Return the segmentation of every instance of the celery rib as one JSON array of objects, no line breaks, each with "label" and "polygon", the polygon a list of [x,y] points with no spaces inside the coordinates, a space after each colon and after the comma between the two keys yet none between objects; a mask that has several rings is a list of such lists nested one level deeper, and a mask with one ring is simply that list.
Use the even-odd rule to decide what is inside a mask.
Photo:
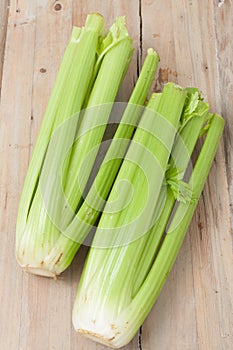
[{"label": "celery rib", "polygon": [[[43,196],[40,190],[40,186],[37,186],[50,144],[51,135],[59,125],[81,109],[96,62],[96,53],[100,36],[104,23],[102,16],[98,15],[88,15],[85,27],[82,30],[74,29],[59,70],[57,78],[43,120],[26,177],[20,201],[18,213],[16,232],[16,256],[19,263],[27,269],[34,267],[34,273],[44,268],[44,259],[58,238],[60,233],[47,214],[47,208],[45,208]],[[56,190],[50,182],[53,175],[59,165],[59,160],[63,153],[63,147],[68,136],[74,137],[74,132],[69,135],[64,135],[64,139],[61,140],[54,155],[51,170],[48,174],[47,190],[51,192],[50,211],[56,211],[56,206],[59,206]],[[76,130],[76,125],[74,125],[72,130]]]},{"label": "celery rib", "polygon": [[[57,273],[62,272],[67,265],[71,262],[80,245],[90,231],[98,217],[103,206],[103,202],[107,197],[122,162],[122,157],[119,158],[119,151],[123,156],[126,150],[138,119],[141,113],[143,103],[144,103],[151,86],[158,65],[159,57],[153,50],[149,50],[136,85],[133,91],[128,104],[107,153],[87,196],[87,200],[83,203],[76,216],[68,227],[63,233],[54,246],[51,252],[46,259],[51,262],[55,260],[61,251],[65,252],[57,267]],[[98,188],[99,197],[96,197],[96,188]],[[65,266],[63,262],[64,258],[66,262]],[[113,160],[109,164],[109,159]],[[87,214],[91,211],[91,215]]]},{"label": "celery rib", "polygon": [[[18,221],[21,224],[25,224],[28,213],[29,204],[41,170],[51,135],[54,130],[55,123],[58,124],[58,110],[62,111],[59,115],[65,118],[70,117],[73,113],[78,112],[81,108],[85,94],[85,85],[90,79],[96,58],[96,49],[98,41],[99,32],[103,25],[103,18],[98,16],[96,24],[96,31],[92,34],[87,29],[83,36],[83,40],[78,43],[72,40],[80,35],[80,29],[74,29],[71,35],[71,39],[68,45],[63,58],[56,80],[43,120],[37,140],[29,166],[21,198],[19,209]],[[77,97],[77,92],[80,88],[82,83],[82,93]],[[64,90],[69,90],[69,96],[64,96]],[[85,66],[89,65],[89,70],[85,72]],[[77,64],[73,65],[74,60]],[[78,50],[77,48],[81,46]]]},{"label": "celery rib", "polygon": [[[149,237],[145,235],[135,241],[123,246],[118,247],[100,248],[96,241],[101,235],[102,220],[113,220],[104,212],[99,223],[92,247],[89,252],[81,278],[73,311],[73,323],[76,330],[106,345],[117,348],[124,346],[131,340],[146,317],[157,297],[170,271],[181,245],[207,177],[221,137],[224,124],[223,118],[215,114],[211,120],[205,141],[197,160],[189,182],[196,200],[187,204],[180,202],[168,230],[157,256],[155,257],[161,238],[175,201],[174,196],[169,186],[167,190],[168,195],[165,207],[158,221],[150,232]],[[181,138],[187,148],[184,154],[180,149],[180,140],[176,139],[169,162],[174,163],[172,156],[177,155],[180,163],[184,166],[183,175],[188,162],[188,157],[192,152],[208,114],[208,106],[201,101],[199,113],[191,113],[188,120],[183,120],[184,126],[181,130]],[[163,93],[158,99],[159,103],[163,97]],[[119,173],[114,186],[118,182]],[[116,220],[113,225],[119,224]],[[120,172],[123,170],[124,161]],[[133,179],[136,174],[131,174]],[[118,236],[115,242],[119,242]],[[91,320],[95,320],[94,325]],[[164,107],[168,104],[164,103]]]},{"label": "celery rib", "polygon": [[[108,214],[105,209],[101,217],[84,269],[73,311],[73,322],[75,329],[89,332],[98,333],[97,329],[101,329],[106,330],[107,335],[99,333],[107,338],[115,337],[115,331],[111,329],[110,323],[114,324],[118,316],[131,302],[132,296],[132,282],[138,257],[143,248],[142,242],[143,238],[138,239],[133,242],[134,238],[133,234],[125,229],[124,223],[136,210],[140,210],[141,206],[141,202],[145,191],[145,185],[142,184],[143,176],[137,172],[132,163],[124,160],[109,197],[108,201],[114,201],[115,194],[114,191],[121,179],[125,178],[136,187],[137,195],[127,209],[114,214]],[[160,140],[139,126],[144,124],[147,119],[149,114],[154,107],[153,102],[153,94],[147,109],[146,109],[133,138],[136,142],[131,144],[127,153],[131,152],[130,159],[132,154],[137,154],[139,165],[143,160],[150,164],[150,158],[144,157],[149,152],[154,153],[164,172],[166,168],[174,138],[178,127],[181,114],[186,96],[186,91],[173,84],[167,84],[162,94],[157,108],[161,115],[170,122],[174,129],[169,130],[170,150],[162,144]],[[161,188],[164,174],[157,167],[154,174],[154,191],[149,195],[154,198],[154,208],[158,200],[158,196]],[[105,248],[101,248],[102,233],[102,229],[106,228],[109,232],[109,223],[111,227],[117,227],[117,232],[112,238],[112,243],[108,249],[104,243]],[[96,321],[96,327],[91,325],[86,315],[91,310],[92,316]],[[144,145],[144,149],[139,152],[134,152],[137,148],[136,143]],[[153,206],[147,213],[148,215],[146,220],[151,220],[153,212]],[[122,245],[122,241],[128,233],[129,237],[128,245]],[[142,219],[141,226],[146,221]],[[86,301],[84,306],[83,301],[83,297]],[[122,195],[127,197],[127,192]],[[133,231],[136,226],[132,226]],[[153,121],[156,122],[155,116]]]},{"label": "celery rib", "polygon": [[[146,240],[143,252],[137,267],[137,272],[135,275],[135,279],[133,295],[137,295],[136,294],[147,275],[157,252],[165,229],[167,225],[171,213],[175,203],[175,197],[169,186],[166,187],[166,201],[160,217],[151,230],[147,233],[145,238]],[[187,123],[185,121],[185,126],[181,128],[179,135],[174,145],[171,155],[169,164],[174,165],[183,169],[183,177],[188,166],[190,158],[192,154],[202,128],[205,123],[208,112],[208,105],[201,101],[199,102],[202,107],[201,112],[197,109],[193,111],[192,116]]]},{"label": "celery rib", "polygon": [[[189,204],[188,209],[184,203],[180,203],[177,209],[174,217],[169,227],[164,241],[159,251],[158,255],[149,272],[147,277],[142,286],[130,305],[120,316],[119,323],[123,320],[130,320],[131,326],[129,329],[128,339],[132,338],[146,317],[159,294],[175,261],[191,220],[201,194],[213,161],[221,138],[224,126],[224,121],[221,116],[215,114],[212,120],[205,140],[196,163],[190,179],[196,200]],[[141,313],[136,311],[140,308]],[[185,216],[183,214],[185,210]]]}]

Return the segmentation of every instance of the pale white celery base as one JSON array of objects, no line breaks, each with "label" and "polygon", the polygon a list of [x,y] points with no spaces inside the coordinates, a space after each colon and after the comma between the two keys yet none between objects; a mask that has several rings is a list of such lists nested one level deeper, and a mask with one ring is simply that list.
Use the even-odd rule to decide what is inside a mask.
[{"label": "pale white celery base", "polygon": [[[93,310],[92,305],[88,305],[83,304],[83,308],[81,304],[76,303],[74,307],[73,314],[73,324],[76,331],[82,335],[83,335],[94,341],[113,348],[120,348],[124,346],[129,343],[137,331],[129,321],[129,320],[117,317],[116,319],[110,319],[110,317],[106,317],[106,309],[102,313],[100,309],[97,317],[93,317],[87,316],[92,314]],[[111,313],[109,311],[109,316]]]},{"label": "pale white celery base", "polygon": [[[60,238],[55,241],[50,242],[45,239],[44,241],[35,241],[32,235],[31,240],[28,239],[30,232],[34,232],[30,230],[28,234],[27,230],[22,237],[20,241],[17,242],[16,249],[16,258],[19,264],[25,271],[42,276],[53,277],[60,275],[71,262],[80,244],[74,242],[68,238],[61,235]],[[43,235],[38,235],[39,237],[43,237]]]},{"label": "pale white celery base", "polygon": [[17,253],[16,256],[17,261],[20,266],[24,269],[24,271],[38,275],[47,277],[51,277],[55,278],[56,276],[60,274],[55,268],[47,263],[46,264],[46,259],[44,260],[39,261],[39,260],[32,257],[25,256],[25,255],[21,253],[22,254]]},{"label": "pale white celery base", "polygon": [[52,272],[51,271],[36,267],[35,267],[28,265],[24,265],[26,266],[22,266],[24,270],[24,271],[41,276],[48,277],[56,278],[56,273]]}]

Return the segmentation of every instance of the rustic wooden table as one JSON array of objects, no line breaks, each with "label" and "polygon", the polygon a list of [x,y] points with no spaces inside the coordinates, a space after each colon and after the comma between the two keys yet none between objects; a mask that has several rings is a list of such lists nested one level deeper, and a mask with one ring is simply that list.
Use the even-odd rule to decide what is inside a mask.
[{"label": "rustic wooden table", "polygon": [[82,25],[88,12],[100,12],[110,24],[117,15],[126,15],[128,27],[135,43],[135,55],[120,95],[119,100],[127,100],[148,47],[153,46],[160,55],[161,61],[155,85],[158,90],[168,79],[185,86],[195,85],[202,90],[212,109],[222,114],[226,121],[225,132],[207,183],[179,256],[160,297],[138,334],[125,349],[162,350],[197,350],[224,350],[233,348],[232,328],[232,242],[231,227],[233,191],[232,175],[233,165],[233,39],[233,5],[230,0],[175,0],[86,0],[0,0],[1,113],[0,120],[0,238],[0,350],[75,350],[101,350],[105,348],[77,335],[72,328],[71,312],[81,268],[86,252],[85,248],[81,249],[71,267],[56,281],[24,273],[17,265],[14,254],[15,225],[18,202],[31,153],[62,55],[68,40],[73,24]]}]

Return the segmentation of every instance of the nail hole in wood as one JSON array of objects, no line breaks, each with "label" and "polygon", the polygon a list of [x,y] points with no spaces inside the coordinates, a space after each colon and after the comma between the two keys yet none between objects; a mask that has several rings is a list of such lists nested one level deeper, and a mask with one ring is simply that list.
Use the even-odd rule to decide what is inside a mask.
[{"label": "nail hole in wood", "polygon": [[48,71],[44,68],[41,68],[40,71],[42,73],[46,73]]},{"label": "nail hole in wood", "polygon": [[17,8],[16,11],[16,13],[20,13],[20,8]]}]

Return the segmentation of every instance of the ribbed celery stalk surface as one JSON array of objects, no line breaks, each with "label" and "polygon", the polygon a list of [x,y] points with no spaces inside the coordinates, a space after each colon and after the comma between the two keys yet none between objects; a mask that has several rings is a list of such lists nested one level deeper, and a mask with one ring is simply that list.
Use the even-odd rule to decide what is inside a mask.
[{"label": "ribbed celery stalk surface", "polygon": [[[119,348],[125,345],[132,339],[148,314],[166,280],[178,253],[210,169],[223,130],[224,122],[220,116],[209,113],[207,104],[201,101],[199,93],[194,89],[183,90],[170,84],[165,86],[162,94],[155,94],[153,103],[153,95],[148,107],[153,108],[157,114],[166,116],[166,105],[168,114],[176,114],[177,120],[173,125],[179,130],[174,141],[170,156],[164,157],[166,150],[159,146],[158,140],[153,143],[148,143],[148,138],[138,137],[139,142],[145,141],[145,152],[137,162],[141,164],[146,152],[151,151],[155,152],[158,159],[163,158],[164,182],[155,174],[157,184],[154,195],[154,206],[148,214],[148,221],[152,220],[153,226],[146,232],[142,231],[142,236],[134,240],[135,227],[131,230],[126,225],[131,213],[128,208],[123,209],[117,213],[110,213],[107,205],[101,218],[81,278],[73,311],[73,323],[76,330],[90,338],[104,344],[115,348]],[[140,214],[139,210],[145,202],[145,190],[142,179],[135,173],[139,170],[130,171],[131,166],[128,161],[127,154],[109,197],[109,203],[116,198],[114,192],[117,185],[125,177],[135,185],[141,187],[141,194],[133,198],[130,204]],[[203,129],[208,131],[202,148],[191,175],[189,182],[186,187],[183,181],[190,157],[199,136],[203,134]],[[166,192],[165,202],[158,217],[152,215],[153,209],[156,213],[162,191]],[[173,217],[169,218],[177,197],[180,201]],[[169,93],[169,89],[182,93],[182,98]],[[110,241],[106,238],[114,225],[115,230],[114,234],[110,235]],[[191,191],[191,197],[185,198],[185,193],[181,190]],[[135,139],[140,127],[140,123],[133,139]],[[136,146],[133,142],[128,151]],[[177,102],[180,108],[176,110]],[[176,170],[171,172],[172,166]],[[147,224],[145,219],[143,225]],[[124,210],[128,215],[123,214]]]},{"label": "ribbed celery stalk surface", "polygon": [[[157,67],[159,59],[154,50],[149,49],[139,77],[122,117],[121,121],[117,129],[109,148],[85,200],[70,224],[64,231],[54,246],[47,259],[54,260],[62,251],[64,259],[72,260],[80,245],[91,230],[99,216],[106,200],[118,171],[120,167],[126,150],[128,146],[138,120],[144,108],[142,106],[145,101],[153,80]],[[62,271],[63,267],[62,259],[57,265],[57,271]]]},{"label": "ribbed celery stalk surface", "polygon": [[[51,137],[55,129],[75,113],[80,111],[84,102],[95,66],[96,62],[96,54],[99,44],[100,36],[104,27],[104,22],[102,16],[98,15],[88,15],[84,29],[74,28],[73,32],[58,73],[54,88],[45,113],[24,184],[19,206],[16,231],[16,256],[19,263],[26,269],[36,273],[48,275],[54,275],[54,272],[44,272],[44,262],[45,258],[57,240],[60,234],[58,229],[50,219],[47,214],[39,184],[40,175],[42,171],[43,165],[49,145]],[[51,168],[52,172],[56,171],[62,152],[67,137],[75,138],[76,125],[73,125],[73,133],[64,137],[58,145],[57,151],[54,155],[54,160],[55,170]],[[55,193],[50,203],[55,207],[58,203]]]},{"label": "ribbed celery stalk surface", "polygon": [[[92,14],[87,17],[85,27],[81,29],[74,28],[69,45],[66,50],[51,97],[43,121],[26,178],[20,202],[17,222],[16,245],[16,254],[18,262],[28,271],[47,276],[56,276],[70,264],[71,260],[60,251],[51,261],[48,257],[67,224],[73,218],[66,214],[67,211],[73,215],[83,196],[75,185],[76,174],[80,172],[80,165],[88,152],[95,146],[97,151],[104,133],[111,108],[130,62],[133,50],[132,41],[126,30],[123,16],[117,18],[106,38],[103,37],[104,23],[102,16],[96,14]],[[95,156],[86,168],[84,179],[88,180]],[[98,113],[98,107],[105,103],[111,106],[104,113]],[[86,103],[88,107],[84,113],[79,113]],[[70,152],[67,152],[67,143],[73,145]],[[61,173],[61,162],[65,159],[63,171]],[[101,119],[101,127],[95,127],[95,123],[99,124]],[[56,269],[59,262],[61,267]]]},{"label": "ribbed celery stalk surface", "polygon": [[[170,83],[165,86],[158,103],[156,95],[152,95],[147,108],[144,112],[136,131],[114,184],[98,226],[83,272],[73,313],[73,321],[75,328],[80,332],[96,338],[108,345],[118,345],[119,335],[123,336],[128,333],[118,329],[116,322],[117,318],[131,303],[136,268],[138,259],[142,252],[145,242],[144,237],[153,219],[153,213],[157,204],[165,173],[176,134],[186,97],[186,91],[178,86]],[[134,190],[132,200],[126,207],[122,205],[120,210],[113,212],[112,207],[117,199],[119,187],[123,181],[131,185]],[[131,188],[127,185],[121,193],[121,200],[123,205],[130,196]],[[165,133],[158,129],[159,125],[164,125],[168,128]],[[148,169],[152,174],[145,174],[142,170]],[[150,183],[146,180],[150,175]],[[124,327],[129,328],[125,322]],[[160,134],[164,135],[160,139]]]},{"label": "ribbed celery stalk surface", "polygon": [[[152,93],[146,108],[144,106],[160,59],[153,49],[149,49],[141,72],[114,136],[92,183],[90,182],[97,155],[111,115],[117,105],[115,100],[133,54],[132,40],[127,31],[124,17],[118,17],[107,34],[103,17],[98,14],[89,14],[83,28],[74,27],[60,67],[54,87],[46,110],[28,169],[19,205],[16,232],[16,256],[20,265],[29,272],[54,278],[70,265],[78,249],[98,221],[98,226],[83,270],[73,310],[73,323],[76,330],[90,338],[113,348],[120,348],[131,340],[148,314],[164,284],[177,256],[211,167],[224,127],[224,122],[220,115],[210,113],[208,104],[204,102],[197,88],[184,88],[172,83],[166,84],[161,93]],[[205,140],[192,170],[190,159],[200,136]]]}]

